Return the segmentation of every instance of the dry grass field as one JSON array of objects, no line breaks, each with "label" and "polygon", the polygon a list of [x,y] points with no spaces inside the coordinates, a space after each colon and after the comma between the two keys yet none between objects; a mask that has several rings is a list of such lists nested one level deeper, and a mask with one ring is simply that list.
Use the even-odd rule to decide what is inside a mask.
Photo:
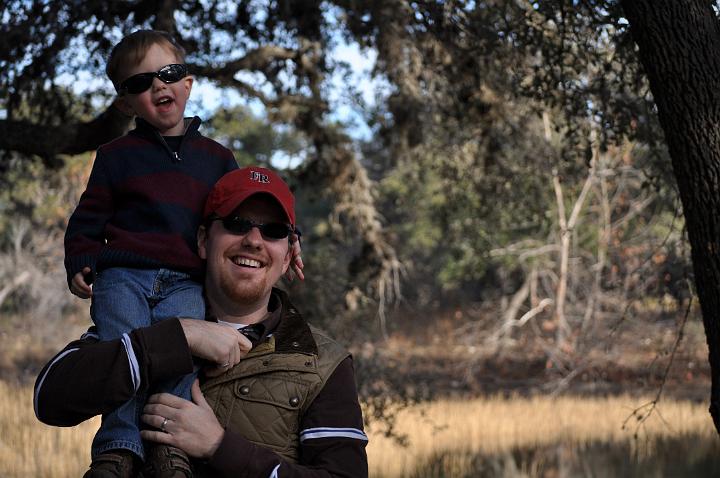
[{"label": "dry grass field", "polygon": [[14,387],[0,380],[0,477],[45,477],[49,478],[62,477],[80,477],[88,467],[90,444],[95,430],[99,423],[99,419],[94,419],[73,428],[57,428],[44,425],[35,419],[32,402],[32,386]]},{"label": "dry grass field", "polygon": [[[711,437],[715,434],[705,405],[682,401],[662,402],[657,411],[638,429],[637,419],[632,418],[626,431],[621,428],[634,409],[647,401],[642,399],[621,396],[610,398],[507,398],[493,397],[462,401],[442,400],[400,411],[397,430],[407,436],[407,447],[400,446],[392,439],[384,437],[380,430],[370,430],[369,456],[371,476],[389,478],[414,476],[430,457],[445,453],[492,454],[509,453],[512,449],[541,447],[558,442],[580,444],[592,442],[614,443],[631,441],[635,432],[644,438],[696,436]],[[28,386],[12,386],[0,380],[0,476],[7,478],[20,477],[47,477],[60,478],[81,476],[88,464],[90,440],[98,423],[97,418],[74,428],[61,429],[46,426],[36,421],[32,408],[32,388]],[[456,470],[446,470],[440,476],[470,476],[462,463],[455,463]]]},{"label": "dry grass field", "polygon": [[[536,449],[563,443],[580,448],[591,443],[624,444],[630,442],[642,445],[663,438],[679,438],[688,436],[714,438],[715,433],[706,405],[682,401],[662,402],[652,415],[640,425],[636,415],[632,415],[634,409],[648,403],[646,399],[623,396],[605,398],[549,397],[519,398],[503,398],[498,396],[467,401],[443,400],[401,411],[399,415],[397,431],[406,434],[408,441],[407,446],[401,447],[393,440],[373,433],[368,448],[371,476],[386,478],[395,478],[416,476],[417,470],[429,468],[428,460],[449,453],[459,458],[452,465],[459,469],[440,471],[439,476],[470,476],[462,457],[477,455],[505,455],[517,449]],[[629,418],[627,425],[623,430],[623,423]],[[641,452],[653,452],[646,448]]]}]

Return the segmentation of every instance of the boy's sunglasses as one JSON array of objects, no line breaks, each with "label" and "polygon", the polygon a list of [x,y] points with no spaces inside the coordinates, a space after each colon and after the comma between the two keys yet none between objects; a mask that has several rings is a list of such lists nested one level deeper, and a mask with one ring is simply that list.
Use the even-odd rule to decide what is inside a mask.
[{"label": "boy's sunglasses", "polygon": [[280,222],[258,223],[248,219],[237,216],[229,216],[222,218],[213,218],[213,220],[218,220],[222,222],[224,228],[230,233],[238,235],[244,235],[250,232],[253,227],[257,227],[262,235],[265,239],[278,240],[287,238],[293,230],[289,225]]},{"label": "boy's sunglasses", "polygon": [[183,64],[170,64],[163,67],[156,72],[152,72],[142,73],[131,76],[120,83],[118,93],[123,94],[138,94],[147,90],[151,87],[155,77],[167,84],[178,82],[188,74],[187,66]]}]

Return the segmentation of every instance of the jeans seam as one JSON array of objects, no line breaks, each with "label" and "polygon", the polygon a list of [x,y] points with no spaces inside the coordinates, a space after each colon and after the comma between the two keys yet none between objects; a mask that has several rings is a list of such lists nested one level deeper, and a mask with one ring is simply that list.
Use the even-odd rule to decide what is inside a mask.
[{"label": "jeans seam", "polygon": [[128,440],[115,440],[105,444],[97,449],[92,450],[94,458],[101,454],[110,450],[117,449],[123,449],[128,450],[136,454],[142,459],[144,459],[144,449],[142,443],[138,443]]}]

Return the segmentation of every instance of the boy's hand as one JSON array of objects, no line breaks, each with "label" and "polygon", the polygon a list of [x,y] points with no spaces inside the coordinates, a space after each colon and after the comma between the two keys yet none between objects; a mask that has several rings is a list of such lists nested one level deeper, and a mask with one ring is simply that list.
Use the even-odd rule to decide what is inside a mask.
[{"label": "boy's hand", "polygon": [[292,233],[291,238],[291,266],[286,273],[285,276],[289,281],[293,281],[293,275],[297,276],[300,280],[304,280],[304,275],[302,270],[304,265],[300,255],[301,253],[301,247],[299,237],[296,233]]},{"label": "boy's hand", "polygon": [[84,267],[82,271],[75,274],[71,280],[70,289],[72,293],[82,299],[89,299],[92,295],[92,288],[85,281],[84,276],[92,272],[90,267]]}]

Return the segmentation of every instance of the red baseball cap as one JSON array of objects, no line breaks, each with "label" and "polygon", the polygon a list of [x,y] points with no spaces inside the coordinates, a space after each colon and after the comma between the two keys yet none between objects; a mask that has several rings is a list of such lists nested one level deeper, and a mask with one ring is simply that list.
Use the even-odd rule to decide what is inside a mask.
[{"label": "red baseball cap", "polygon": [[225,217],[232,213],[241,203],[254,194],[263,193],[271,195],[281,206],[284,211],[291,226],[295,228],[294,196],[288,186],[278,174],[266,168],[258,167],[244,167],[230,172],[221,177],[213,187],[206,201],[203,216],[206,221],[211,215]]}]

